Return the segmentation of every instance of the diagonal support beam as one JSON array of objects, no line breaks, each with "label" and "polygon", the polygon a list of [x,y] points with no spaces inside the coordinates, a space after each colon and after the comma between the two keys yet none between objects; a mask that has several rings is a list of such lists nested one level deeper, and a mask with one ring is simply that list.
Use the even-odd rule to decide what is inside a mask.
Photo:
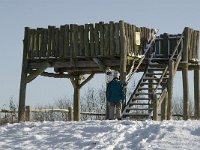
[{"label": "diagonal support beam", "polygon": [[83,86],[93,78],[95,74],[93,73],[94,74],[90,74],[89,78],[88,76],[87,79],[86,79],[80,84],[80,88]]},{"label": "diagonal support beam", "polygon": [[27,75],[26,82],[27,83],[28,83],[35,79],[37,76],[41,74],[44,70],[50,66],[48,62],[45,62],[41,64],[41,67],[28,76]]},{"label": "diagonal support beam", "polygon": [[93,58],[93,60],[99,67],[103,72],[107,72],[105,71],[109,68],[107,67],[106,67],[104,63],[99,59],[97,58]]}]

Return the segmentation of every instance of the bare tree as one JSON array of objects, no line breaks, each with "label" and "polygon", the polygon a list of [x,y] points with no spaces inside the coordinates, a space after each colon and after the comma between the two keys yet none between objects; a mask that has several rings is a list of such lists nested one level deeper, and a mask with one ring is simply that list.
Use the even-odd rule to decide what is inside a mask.
[{"label": "bare tree", "polygon": [[[174,116],[175,115],[174,119],[180,120],[181,118],[182,120],[183,110],[183,98],[181,97],[175,97],[173,100],[173,109],[172,107],[173,111]],[[190,117],[194,116],[194,102],[193,102],[191,97],[190,96],[189,103],[189,116],[192,116]]]}]

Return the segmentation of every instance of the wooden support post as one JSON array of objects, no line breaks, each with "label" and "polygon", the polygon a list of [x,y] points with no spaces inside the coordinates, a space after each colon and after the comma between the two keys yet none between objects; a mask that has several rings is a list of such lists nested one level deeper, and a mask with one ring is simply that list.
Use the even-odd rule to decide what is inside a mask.
[{"label": "wooden support post", "polygon": [[[198,69],[194,70],[194,97],[195,113],[195,119],[198,119],[199,121],[200,117],[200,74],[199,70],[200,66],[198,63]],[[199,31],[197,32],[196,30],[196,37],[197,35],[196,39],[197,37],[196,46],[196,52],[197,50],[196,54],[196,58],[199,59],[198,53],[199,47]]]},{"label": "wooden support post", "polygon": [[[119,22],[120,34],[120,46],[121,44],[120,51],[120,78],[121,84],[125,85],[126,81],[126,74],[127,58],[127,47],[126,42],[125,29],[125,25],[123,21],[121,21]],[[124,105],[126,105],[126,100],[124,100]]]},{"label": "wooden support post", "polygon": [[90,76],[81,83],[81,81],[82,75],[77,75],[70,78],[72,84],[74,88],[74,109],[73,107],[74,111],[73,115],[74,117],[74,121],[80,121],[80,88],[82,87],[89,81],[93,78],[94,74],[91,74]]},{"label": "wooden support post", "polygon": [[168,100],[167,115],[167,119],[170,120],[172,115],[172,104],[173,90],[173,84],[174,80],[173,82],[174,78],[174,62],[175,61],[171,60],[169,62],[169,75],[168,90]]},{"label": "wooden support post", "polygon": [[188,75],[188,64],[185,64],[185,65],[182,71],[183,85],[183,119],[186,120],[189,118],[189,90]]},{"label": "wooden support post", "polygon": [[167,111],[168,97],[168,92],[167,92],[165,97],[161,105],[161,120],[166,120],[167,118]]},{"label": "wooden support post", "polygon": [[26,107],[26,119],[24,120],[29,121],[30,121],[30,106],[26,106],[25,109]]},{"label": "wooden support post", "polygon": [[200,75],[199,70],[194,70],[194,98],[195,112],[195,119],[198,119],[199,121],[200,117]]},{"label": "wooden support post", "polygon": [[18,118],[18,122],[23,121],[25,121],[25,104],[26,90],[26,86],[27,70],[27,58],[28,46],[29,28],[26,27],[25,30],[25,35],[23,43],[24,44],[23,47],[23,53],[22,66],[21,77],[20,88],[19,99]]},{"label": "wooden support post", "polygon": [[69,112],[68,115],[68,121],[72,121],[73,119],[73,111],[72,107],[68,107]]},{"label": "wooden support post", "polygon": [[154,94],[152,95],[153,99],[153,120],[157,121],[158,119],[158,103],[156,94]]},{"label": "wooden support post", "polygon": [[74,111],[74,121],[80,121],[80,83],[81,79],[80,76],[76,76],[74,82],[74,109],[73,107]]},{"label": "wooden support post", "polygon": [[184,30],[184,37],[183,50],[183,54],[182,61],[186,62],[185,63],[185,64],[182,70],[183,86],[183,118],[184,120],[188,119],[189,115],[189,92],[188,75],[188,59],[190,44],[190,35],[191,31],[187,26]]}]

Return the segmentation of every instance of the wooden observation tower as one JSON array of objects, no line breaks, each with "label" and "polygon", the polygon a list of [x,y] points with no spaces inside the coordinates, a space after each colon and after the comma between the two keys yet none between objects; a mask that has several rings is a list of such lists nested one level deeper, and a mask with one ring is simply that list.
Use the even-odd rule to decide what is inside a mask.
[{"label": "wooden observation tower", "polygon": [[[48,29],[39,28],[35,29],[25,28],[22,67],[20,88],[19,101],[19,113],[18,115],[19,121],[25,121],[25,104],[26,86],[39,75],[48,77],[61,78],[69,78],[74,88],[74,120],[78,121],[80,118],[80,88],[86,84],[97,73],[104,73],[108,68],[120,71],[120,79],[122,84],[125,84],[135,72],[144,72],[130,98],[125,104],[123,112],[123,117],[135,118],[133,117],[147,118],[153,116],[154,121],[158,119],[159,114],[161,114],[161,119],[170,119],[172,114],[172,106],[173,84],[176,71],[182,71],[183,79],[183,90],[184,88],[183,102],[184,108],[183,113],[184,119],[189,119],[189,97],[188,70],[194,70],[194,87],[195,109],[195,115],[196,119],[200,119],[200,106],[199,59],[198,55],[199,43],[199,31],[186,27],[182,34],[173,35],[165,33],[158,36],[156,30],[143,27],[138,27],[122,21],[116,22],[112,22],[107,23],[101,22],[93,24],[77,25],[78,24],[63,25],[58,28],[54,26],[49,26]],[[44,71],[49,68],[54,68],[54,73],[50,72]],[[86,74],[90,74],[86,80],[81,77]]]}]

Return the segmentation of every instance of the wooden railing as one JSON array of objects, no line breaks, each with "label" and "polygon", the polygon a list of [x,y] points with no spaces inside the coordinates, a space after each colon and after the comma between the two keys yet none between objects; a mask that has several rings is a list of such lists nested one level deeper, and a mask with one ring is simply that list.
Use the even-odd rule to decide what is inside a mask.
[{"label": "wooden railing", "polygon": [[[186,33],[174,35],[165,33],[160,35],[156,39],[155,49],[157,57],[169,58],[170,57],[173,55],[178,55],[179,53],[182,49],[184,44],[186,44],[188,49],[188,60],[191,61],[198,58],[199,44],[199,31],[188,28],[188,34],[186,37],[185,34]],[[172,51],[175,49],[177,49],[176,51]],[[184,43],[187,41],[188,41],[188,43]],[[175,46],[179,45],[178,46],[178,47]],[[186,27],[184,30],[185,31]],[[182,43],[179,43],[180,42]]]},{"label": "wooden railing", "polygon": [[[120,46],[121,46],[120,39],[122,35],[120,35],[122,31],[120,31],[120,22],[112,22],[107,23],[101,22],[93,24],[88,24],[82,25],[72,24],[68,25],[68,24],[61,26],[58,28],[54,26],[48,26],[48,29],[41,28],[33,29],[26,27],[25,35],[24,40],[24,47],[27,52],[27,59],[43,59],[58,58],[65,59],[69,58],[86,57],[102,57],[119,56],[122,50]],[[143,54],[142,47],[145,43],[151,39],[152,33],[151,35],[152,30],[144,27],[137,27],[128,23],[124,23],[125,38],[126,42],[125,42],[128,51],[127,55],[132,54],[136,55],[139,54]],[[138,37],[140,41],[136,41],[137,40]]]},{"label": "wooden railing", "polygon": [[[49,109],[31,109],[30,106],[26,106],[25,116],[25,120],[27,121],[31,121],[31,113],[57,113],[55,112],[61,113],[65,113],[67,117],[66,119],[65,117],[65,120],[70,121],[74,120],[73,119],[73,111],[72,107],[68,107],[68,109],[53,109],[55,108]],[[7,123],[13,123],[17,122],[17,115],[18,111],[7,110],[5,109],[0,109],[0,113],[4,113],[11,114],[10,116],[12,117],[2,118],[0,118],[0,125]],[[80,112],[81,115],[94,116],[104,116],[107,114],[103,113],[89,112]],[[14,119],[12,114],[14,114],[16,115]]]}]

